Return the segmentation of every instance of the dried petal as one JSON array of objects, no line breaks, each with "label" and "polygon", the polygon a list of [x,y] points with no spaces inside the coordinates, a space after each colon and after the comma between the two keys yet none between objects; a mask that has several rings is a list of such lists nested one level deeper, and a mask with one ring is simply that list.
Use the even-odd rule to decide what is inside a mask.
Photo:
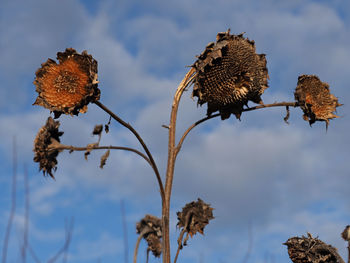
[{"label": "dried petal", "polygon": [[137,223],[136,228],[138,234],[142,234],[144,239],[147,241],[148,245],[148,250],[152,251],[153,255],[156,257],[160,257],[162,245],[161,246],[162,230],[162,224],[161,219],[158,218],[152,215],[146,215],[141,221]]},{"label": "dried petal", "polygon": [[298,83],[294,94],[296,100],[304,113],[303,118],[310,123],[310,126],[317,121],[325,121],[328,128],[329,119],[338,118],[338,116],[332,113],[336,111],[336,107],[340,106],[342,105],[338,103],[338,99],[330,93],[329,86],[327,83],[323,82],[315,75],[301,75],[298,79]]},{"label": "dried petal", "polygon": [[268,71],[266,67],[266,59],[264,54],[256,54],[254,41],[244,38],[243,34],[237,35],[231,35],[229,30],[226,32],[218,33],[216,43],[209,43],[203,52],[192,66],[196,69],[196,76],[192,95],[198,97],[198,104],[208,103],[207,115],[211,115],[214,111],[219,111],[223,120],[229,118],[231,113],[236,115],[239,118],[245,105],[250,101],[257,103],[262,103],[261,96],[266,88],[268,88]]},{"label": "dried petal", "polygon": [[110,153],[110,150],[108,150],[102,155],[100,163],[100,167],[102,170],[105,165]]},{"label": "dried petal", "polygon": [[56,164],[57,166],[57,160],[56,158],[60,151],[50,146],[57,146],[60,141],[60,136],[62,136],[63,132],[58,130],[60,125],[59,121],[54,121],[50,116],[46,122],[46,123],[39,131],[34,141],[34,148],[33,150],[35,154],[33,161],[39,163],[39,170],[42,170],[44,176],[49,175],[54,178],[52,171],[57,169]]},{"label": "dried petal", "polygon": [[185,205],[181,212],[177,212],[178,221],[177,226],[180,228],[184,228],[186,232],[187,232],[192,236],[198,232],[202,234],[206,225],[209,224],[209,220],[213,219],[214,217],[212,212],[213,208],[211,208],[209,204],[204,203],[199,197],[197,202],[194,201]]},{"label": "dried petal", "polygon": [[36,72],[36,77],[34,83],[36,86],[36,90],[39,94],[34,104],[42,106],[55,113],[55,117],[59,117],[63,113],[65,114],[78,115],[79,112],[84,113],[86,112],[88,103],[99,100],[100,95],[100,91],[97,87],[97,61],[84,50],[81,55],[71,48],[67,48],[64,52],[57,52],[58,65],[53,59],[48,59]]}]

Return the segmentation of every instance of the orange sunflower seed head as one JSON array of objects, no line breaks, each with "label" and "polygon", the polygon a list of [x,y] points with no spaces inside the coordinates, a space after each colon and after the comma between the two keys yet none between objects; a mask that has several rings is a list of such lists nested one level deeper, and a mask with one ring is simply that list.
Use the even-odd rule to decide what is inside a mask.
[{"label": "orange sunflower seed head", "polygon": [[84,113],[87,111],[87,104],[99,100],[100,96],[100,91],[97,87],[97,61],[84,50],[81,55],[71,48],[67,48],[65,52],[57,52],[58,65],[53,59],[48,59],[36,72],[36,76],[34,83],[36,86],[36,90],[39,94],[34,104],[42,106],[55,113],[55,117],[59,117],[63,113],[65,114],[78,115],[79,112]]},{"label": "orange sunflower seed head", "polygon": [[155,216],[151,215],[147,215],[136,224],[136,230],[138,234],[142,234],[148,245],[148,246],[147,250],[152,251],[153,255],[156,257],[160,257],[162,250],[162,244],[161,240],[162,236],[162,224],[161,219]]},{"label": "orange sunflower seed head", "polygon": [[181,212],[177,212],[178,221],[177,226],[184,229],[191,237],[198,232],[202,234],[204,233],[204,229],[207,224],[209,224],[209,220],[214,219],[213,212],[213,208],[211,208],[209,204],[204,203],[201,199],[198,198],[198,201],[194,201],[185,205]]},{"label": "orange sunflower seed head", "polygon": [[48,149],[52,145],[59,144],[60,140],[59,136],[62,136],[63,132],[58,130],[60,125],[59,121],[54,121],[50,116],[47,120],[45,126],[41,127],[34,141],[34,156],[33,161],[39,163],[39,170],[42,171],[44,176],[49,175],[54,178],[52,171],[54,171],[58,168],[56,166],[57,164],[57,157],[60,151],[53,149]]},{"label": "orange sunflower seed head", "polygon": [[310,123],[310,126],[317,121],[326,121],[326,126],[328,128],[329,120],[335,118],[339,118],[334,113],[337,107],[343,104],[339,104],[338,100],[335,96],[330,93],[329,86],[327,83],[323,82],[315,75],[299,75],[297,86],[294,94],[296,100],[304,113],[303,118]]},{"label": "orange sunflower seed head", "polygon": [[218,33],[216,43],[209,43],[197,60],[192,66],[196,70],[196,74],[193,91],[192,95],[198,97],[198,104],[208,103],[207,115],[219,110],[222,119],[228,119],[232,113],[239,119],[244,107],[249,101],[256,103],[262,103],[261,96],[266,88],[268,88],[268,71],[266,65],[266,59],[264,54],[256,54],[255,45],[254,41],[244,38],[243,34],[237,35],[231,35],[229,30],[226,32]]}]

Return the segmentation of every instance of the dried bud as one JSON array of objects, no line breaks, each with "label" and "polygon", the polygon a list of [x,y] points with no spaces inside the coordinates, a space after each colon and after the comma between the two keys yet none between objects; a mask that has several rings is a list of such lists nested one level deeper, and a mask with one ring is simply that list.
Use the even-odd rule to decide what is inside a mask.
[{"label": "dried bud", "polygon": [[71,48],[67,48],[64,52],[57,52],[58,65],[53,59],[48,59],[36,72],[36,77],[34,83],[36,86],[36,90],[39,94],[34,104],[42,106],[55,113],[55,117],[59,117],[63,113],[65,114],[78,115],[79,112],[84,113],[87,111],[87,104],[99,100],[100,95],[100,91],[97,87],[97,61],[84,50],[81,55]]},{"label": "dried bud", "polygon": [[94,129],[92,134],[95,135],[101,135],[103,129],[103,125],[95,125]]},{"label": "dried bud", "polygon": [[207,115],[219,110],[222,120],[229,118],[232,112],[239,119],[245,104],[246,106],[249,100],[255,103],[262,103],[261,96],[266,88],[268,88],[268,71],[266,67],[266,59],[264,54],[256,54],[254,41],[244,38],[243,34],[237,35],[231,35],[229,30],[226,32],[218,33],[216,43],[209,43],[203,52],[192,66],[196,69],[196,76],[192,95],[198,97],[198,104],[208,103]]},{"label": "dried bud", "polygon": [[350,242],[350,225],[349,226],[348,224],[344,230],[341,235],[344,240]]},{"label": "dried bud", "polygon": [[213,208],[211,208],[209,204],[204,203],[199,197],[197,202],[194,201],[185,205],[181,212],[177,212],[178,221],[177,226],[184,229],[191,237],[198,232],[202,234],[206,225],[209,224],[209,220],[213,219],[214,217],[212,212]]},{"label": "dried bud", "polygon": [[295,237],[288,239],[286,243],[284,243],[288,248],[288,253],[291,260],[295,263],[345,263],[338,253],[337,249],[325,243],[317,238],[313,238],[308,232],[308,237],[303,236],[301,237]]},{"label": "dried bud", "polygon": [[50,146],[58,145],[60,141],[59,137],[64,133],[58,129],[60,124],[59,121],[54,121],[50,116],[46,122],[46,123],[39,131],[34,141],[34,148],[33,150],[35,154],[33,161],[39,163],[39,170],[42,170],[44,176],[48,174],[53,178],[54,178],[52,170],[56,170],[57,161],[56,157],[59,155],[59,150],[52,148],[50,150]]},{"label": "dried bud", "polygon": [[317,121],[325,121],[328,128],[329,119],[337,118],[337,115],[332,113],[336,111],[336,107],[341,106],[342,105],[338,103],[338,99],[330,93],[329,86],[326,82],[321,82],[317,76],[313,75],[301,75],[298,79],[298,83],[294,94],[296,100],[304,113],[303,118],[310,123],[310,126]]},{"label": "dried bud", "polygon": [[153,255],[156,257],[160,257],[162,245],[161,246],[162,230],[162,224],[161,219],[158,218],[152,215],[146,215],[141,221],[136,224],[136,229],[138,234],[143,235],[143,238],[147,241],[148,245],[148,250],[152,251]]}]

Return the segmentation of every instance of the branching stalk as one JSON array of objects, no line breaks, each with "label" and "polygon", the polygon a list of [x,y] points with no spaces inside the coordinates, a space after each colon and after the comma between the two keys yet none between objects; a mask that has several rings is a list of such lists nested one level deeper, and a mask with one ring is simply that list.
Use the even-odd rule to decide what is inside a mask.
[{"label": "branching stalk", "polygon": [[153,167],[151,162],[148,158],[147,156],[135,149],[127,147],[117,146],[102,146],[82,147],[77,147],[69,145],[60,144],[54,145],[51,144],[49,147],[49,150],[63,150],[78,151],[97,150],[101,150],[105,149],[112,150],[110,149],[117,150],[123,150],[133,152],[137,154],[147,161],[150,165],[152,167]]},{"label": "branching stalk", "polygon": [[169,128],[168,154],[167,170],[166,174],[165,191],[165,202],[162,207],[162,215],[163,237],[162,247],[163,249],[163,263],[170,263],[170,244],[169,223],[170,201],[173,179],[175,163],[176,155],[175,141],[176,125],[176,121],[178,108],[181,97],[183,93],[186,88],[191,82],[193,78],[193,74],[195,73],[195,69],[191,68],[185,76],[178,87],[174,97],[171,114]]},{"label": "branching stalk", "polygon": [[145,151],[148,157],[152,167],[155,173],[159,185],[162,202],[163,203],[165,199],[165,195],[163,183],[159,173],[158,168],[153,158],[153,157],[148,148],[141,137],[133,127],[128,123],[124,121],[99,101],[95,101],[95,104],[110,115],[110,116],[133,133],[140,143]]},{"label": "branching stalk", "polygon": [[[220,116],[220,113],[218,113],[206,117],[192,124],[184,133],[178,143],[176,149],[176,155],[178,154],[181,149],[183,143],[185,139],[188,134],[193,128],[206,121],[217,117]],[[243,109],[243,112],[247,111],[251,111],[265,108],[276,107],[290,107],[288,106],[296,107],[298,106],[297,102],[279,102],[277,103],[267,104],[259,105],[254,107]]]}]

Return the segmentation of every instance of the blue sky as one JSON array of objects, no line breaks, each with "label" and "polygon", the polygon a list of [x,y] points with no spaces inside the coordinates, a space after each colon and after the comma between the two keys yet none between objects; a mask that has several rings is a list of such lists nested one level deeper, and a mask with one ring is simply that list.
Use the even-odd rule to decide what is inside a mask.
[{"label": "blue sky", "polygon": [[[75,224],[72,242],[69,252],[69,262],[124,262],[124,250],[120,201],[125,201],[130,263],[136,238],[135,223],[148,213],[160,216],[160,200],[156,181],[151,169],[135,155],[124,152],[113,152],[102,171],[98,166],[102,152],[92,153],[86,162],[82,153],[60,153],[55,181],[43,177],[32,160],[33,139],[49,115],[47,110],[32,104],[37,96],[33,82],[37,68],[49,58],[55,58],[57,52],[71,46],[80,52],[86,50],[98,61],[101,101],[133,125],[143,137],[153,154],[164,176],[167,156],[167,132],[161,125],[168,124],[172,97],[178,84],[188,69],[209,42],[214,41],[217,33],[230,28],[232,33],[246,32],[247,38],[255,40],[258,53],[266,53],[271,84],[262,97],[265,102],[292,101],[298,75],[304,74],[318,74],[321,80],[330,84],[331,91],[344,105],[337,110],[341,118],[332,121],[327,133],[324,123],[315,123],[312,128],[302,118],[301,109],[291,109],[290,125],[283,123],[285,112],[282,108],[268,109],[243,114],[240,122],[233,118],[223,121],[215,119],[203,124],[192,132],[185,142],[176,165],[173,193],[171,230],[174,250],[179,232],[176,228],[176,213],[187,203],[200,198],[214,206],[214,218],[205,230],[205,236],[198,235],[191,239],[180,255],[179,262],[241,262],[248,248],[250,228],[253,242],[249,262],[289,262],[286,247],[282,245],[289,237],[309,232],[337,247],[344,258],[346,245],[339,236],[343,229],[350,222],[349,131],[350,126],[348,120],[350,41],[350,3],[344,0],[324,1],[231,0],[123,1],[104,0],[96,1],[0,0],[0,139],[0,238],[2,243],[10,209],[11,194],[12,138],[16,136],[18,156],[18,173],[17,210],[10,242],[8,262],[17,262],[23,229],[24,209],[23,166],[27,166],[30,183],[30,243],[42,261],[47,261],[63,245],[65,221],[74,216]],[[77,117],[64,116],[60,117],[63,143],[83,146],[96,140],[91,135],[94,125],[108,122],[108,116],[94,105],[89,105],[88,112]],[[184,94],[179,113],[178,134],[195,121],[205,116],[206,107],[198,108],[189,91]],[[101,143],[140,148],[133,136],[114,122],[109,134],[102,137]],[[140,262],[144,261],[145,243],[140,248]],[[150,262],[161,262],[152,258]]]}]

